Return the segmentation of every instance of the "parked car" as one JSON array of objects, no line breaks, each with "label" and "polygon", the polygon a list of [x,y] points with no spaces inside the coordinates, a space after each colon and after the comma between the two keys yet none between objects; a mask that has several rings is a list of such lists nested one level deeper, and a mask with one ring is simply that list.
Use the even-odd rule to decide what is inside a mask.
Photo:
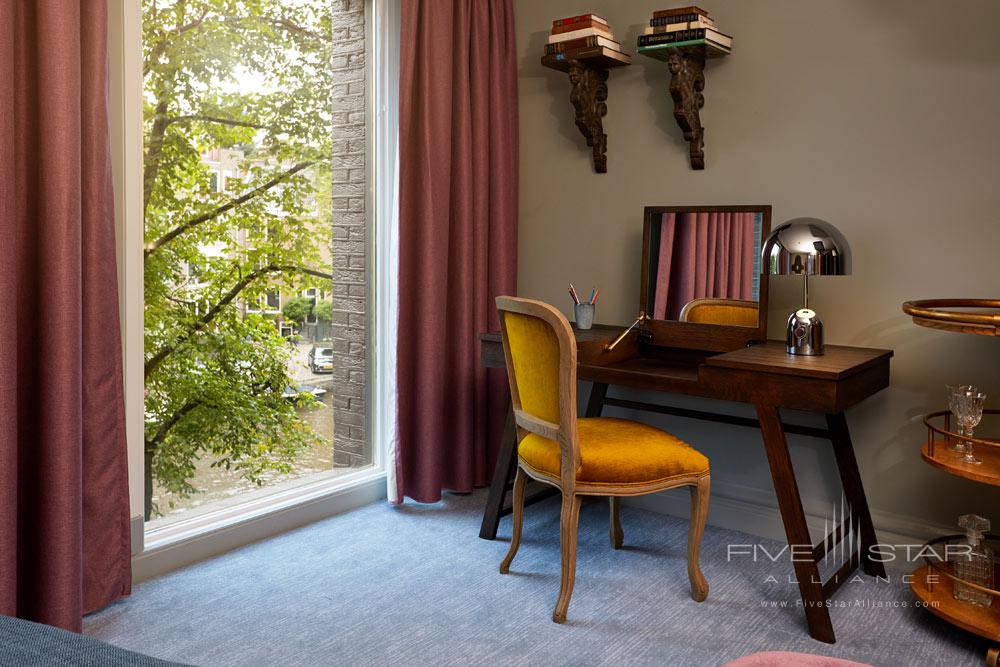
[{"label": "parked car", "polygon": [[313,373],[332,372],[333,366],[333,348],[321,345],[313,345],[308,354],[308,359],[310,367]]},{"label": "parked car", "polygon": [[322,396],[327,393],[327,390],[322,388],[311,385],[300,385],[296,386],[287,386],[283,392],[281,397],[288,399],[297,398],[301,393],[310,393],[314,398],[318,399]]}]

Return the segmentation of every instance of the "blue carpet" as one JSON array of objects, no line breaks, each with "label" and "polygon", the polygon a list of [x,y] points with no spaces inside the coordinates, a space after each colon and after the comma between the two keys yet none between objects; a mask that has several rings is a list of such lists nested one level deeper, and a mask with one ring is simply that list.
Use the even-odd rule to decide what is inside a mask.
[{"label": "blue carpet", "polygon": [[[510,518],[503,520],[498,541],[484,541],[477,537],[485,493],[466,496],[449,495],[441,504],[392,507],[379,503],[299,529],[136,586],[132,597],[86,619],[85,634],[153,656],[200,665],[714,665],[757,651],[780,650],[816,653],[880,665],[980,665],[986,648],[981,641],[913,607],[912,596],[897,572],[889,584],[870,579],[849,582],[838,592],[831,614],[839,643],[826,645],[809,639],[788,560],[776,564],[744,557],[727,562],[727,544],[751,544],[762,540],[734,531],[708,528],[702,545],[702,567],[710,586],[709,598],[700,604],[690,600],[685,561],[687,521],[624,506],[625,549],[616,552],[609,547],[606,501],[583,504],[576,585],[565,626],[549,621],[559,584],[558,505],[554,499],[527,509],[523,544],[508,576],[496,569],[509,544]],[[763,540],[772,552],[781,545]]]}]

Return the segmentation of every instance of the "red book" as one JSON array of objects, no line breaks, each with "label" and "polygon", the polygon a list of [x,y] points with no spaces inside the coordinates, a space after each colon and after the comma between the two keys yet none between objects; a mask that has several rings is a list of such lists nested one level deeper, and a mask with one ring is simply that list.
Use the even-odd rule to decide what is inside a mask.
[{"label": "red book", "polygon": [[577,23],[585,21],[596,21],[605,25],[608,25],[607,20],[593,13],[559,19],[553,21],[553,27],[557,27],[569,24]]},{"label": "red book", "polygon": [[675,8],[664,10],[658,10],[653,13],[653,18],[660,18],[679,15],[692,14],[698,14],[704,16],[710,16],[707,11],[696,6],[689,6],[685,7]]},{"label": "red book", "polygon": [[592,20],[585,20],[553,27],[550,34],[560,34],[588,28],[596,28],[605,32],[609,32],[609,27],[607,24]]},{"label": "red book", "polygon": [[621,51],[621,43],[601,36],[591,36],[560,42],[547,44],[545,47],[545,54],[560,53],[576,49],[602,46],[617,51]]}]

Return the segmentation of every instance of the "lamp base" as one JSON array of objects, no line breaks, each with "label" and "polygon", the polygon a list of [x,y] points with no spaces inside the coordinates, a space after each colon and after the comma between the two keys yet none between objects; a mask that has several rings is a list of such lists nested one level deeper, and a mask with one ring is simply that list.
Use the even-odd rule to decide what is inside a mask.
[{"label": "lamp base", "polygon": [[822,355],[824,350],[823,323],[814,310],[803,308],[792,313],[788,319],[786,329],[786,345],[787,353],[792,355],[815,356]]}]

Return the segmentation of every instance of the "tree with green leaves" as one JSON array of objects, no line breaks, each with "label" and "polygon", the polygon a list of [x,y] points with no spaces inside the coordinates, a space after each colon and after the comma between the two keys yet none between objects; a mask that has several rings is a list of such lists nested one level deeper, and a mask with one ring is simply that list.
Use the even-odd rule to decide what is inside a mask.
[{"label": "tree with green leaves", "polygon": [[313,312],[315,299],[311,297],[300,296],[286,302],[282,308],[282,314],[286,320],[301,326]]},{"label": "tree with green leaves", "polygon": [[[289,470],[296,456],[318,438],[296,411],[312,397],[282,398],[289,385],[289,349],[270,318],[257,311],[268,290],[290,292],[329,284],[329,202],[317,201],[317,193],[329,192],[331,137],[331,19],[328,0],[143,0],[144,66],[144,146],[143,201],[145,225],[145,423],[146,517],[159,511],[152,503],[153,482],[180,496],[195,492],[191,482],[197,460],[206,457],[257,482],[265,472]],[[225,182],[206,165],[206,156],[221,150],[238,168]]]},{"label": "tree with green leaves", "polygon": [[328,323],[332,321],[333,307],[332,301],[328,299],[324,299],[317,302],[313,308],[313,314],[319,322],[323,322]]}]

